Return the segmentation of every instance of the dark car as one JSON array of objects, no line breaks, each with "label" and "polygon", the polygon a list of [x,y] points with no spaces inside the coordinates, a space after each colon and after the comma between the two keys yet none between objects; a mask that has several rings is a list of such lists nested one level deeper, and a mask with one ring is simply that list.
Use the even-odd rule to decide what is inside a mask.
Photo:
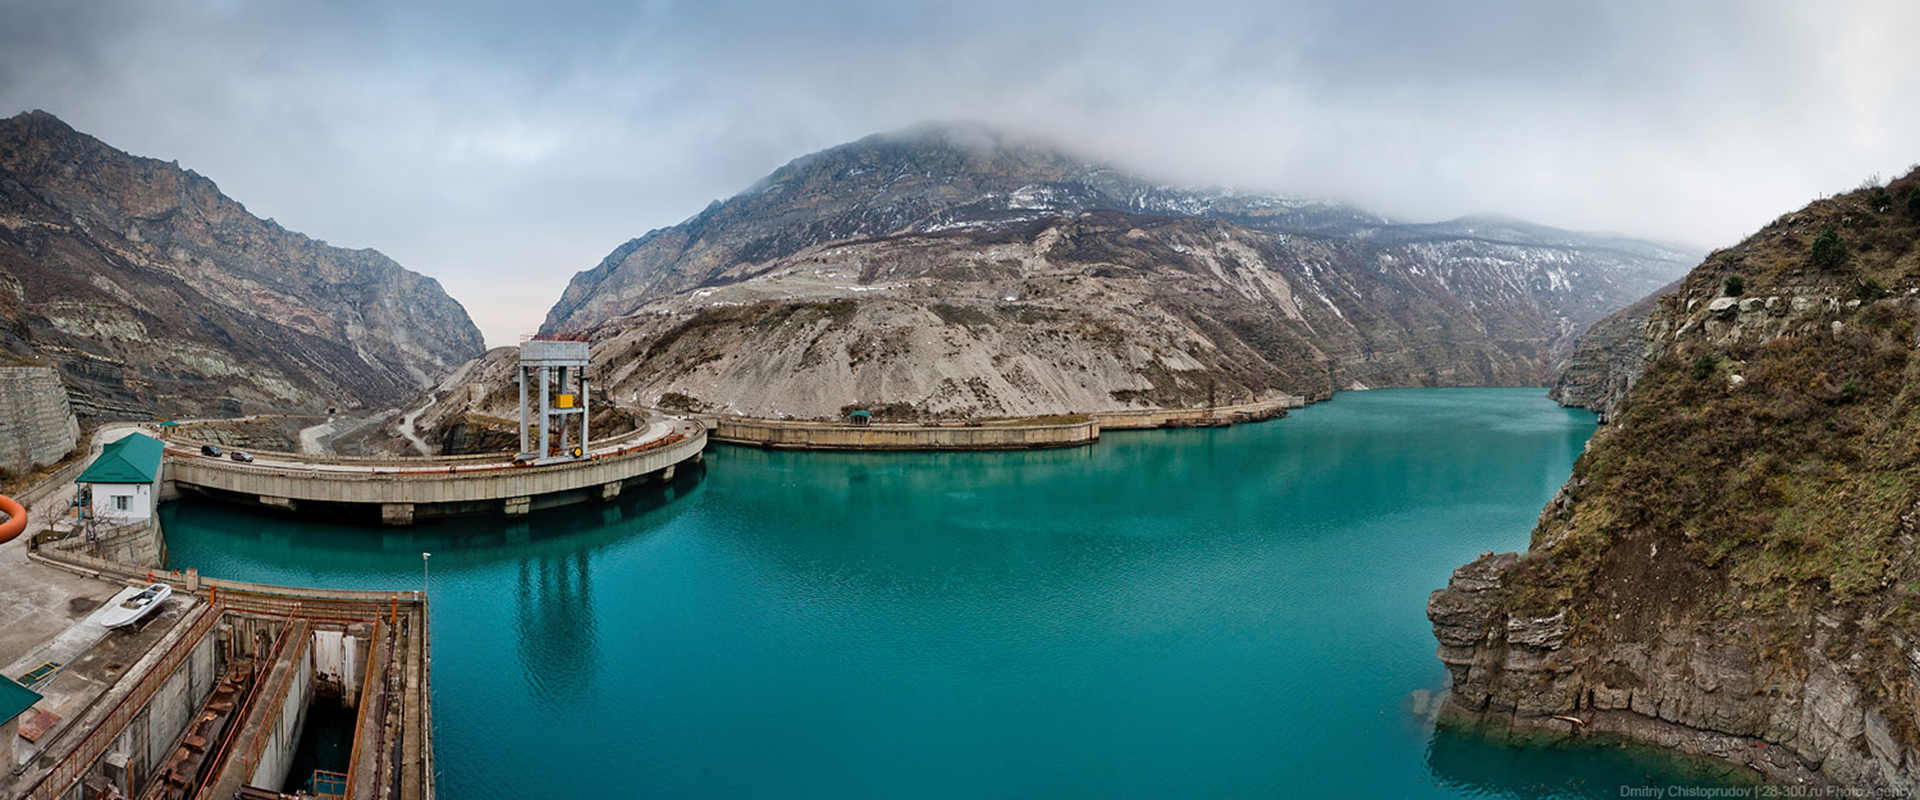
[{"label": "dark car", "polygon": [[217,458],[222,455],[221,449],[211,444],[201,446],[200,451],[202,455]]},{"label": "dark car", "polygon": [[247,463],[253,463],[255,459],[252,455],[242,451],[234,451],[229,454],[230,459],[236,462]]}]

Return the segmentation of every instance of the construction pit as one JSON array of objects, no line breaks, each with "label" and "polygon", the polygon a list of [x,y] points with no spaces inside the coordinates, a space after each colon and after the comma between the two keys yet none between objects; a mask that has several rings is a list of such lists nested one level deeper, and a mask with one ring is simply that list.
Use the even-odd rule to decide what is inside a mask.
[{"label": "construction pit", "polygon": [[[0,772],[0,797],[69,800],[227,798],[432,798],[434,793],[425,599],[417,593],[298,590],[202,579],[191,573],[155,573],[150,577],[173,588],[173,594],[154,614],[127,628],[103,629],[90,613],[28,653],[12,652],[17,666],[48,655],[68,660],[43,662],[29,689],[43,696],[21,721],[8,772]],[[57,564],[34,552],[32,567],[82,572],[76,578],[137,588],[149,576],[125,574],[117,565],[82,555],[56,554]],[[119,590],[101,610],[129,594]]]}]

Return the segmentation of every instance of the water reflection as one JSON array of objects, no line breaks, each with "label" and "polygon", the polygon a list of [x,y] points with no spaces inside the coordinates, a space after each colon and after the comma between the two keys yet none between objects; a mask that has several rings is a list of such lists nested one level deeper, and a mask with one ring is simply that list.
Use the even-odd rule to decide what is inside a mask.
[{"label": "water reflection", "polygon": [[593,676],[598,673],[599,647],[592,586],[592,564],[587,552],[521,560],[517,569],[515,616],[515,643],[521,669],[537,701],[550,708],[557,704],[578,703],[590,697]]},{"label": "water reflection", "polygon": [[1620,743],[1575,742],[1559,745],[1518,746],[1495,741],[1477,733],[1443,728],[1434,732],[1427,755],[1428,766],[1441,786],[1467,797],[1521,798],[1547,800],[1596,800],[1626,797],[1625,790],[1655,787],[1732,787],[1758,785],[1746,771],[1721,763],[1683,757],[1671,751]]}]

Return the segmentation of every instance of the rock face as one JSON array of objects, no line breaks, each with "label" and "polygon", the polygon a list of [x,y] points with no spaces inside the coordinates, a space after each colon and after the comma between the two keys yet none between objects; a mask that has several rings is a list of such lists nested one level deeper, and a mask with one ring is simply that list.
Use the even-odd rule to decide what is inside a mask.
[{"label": "rock face", "polygon": [[[1619,734],[1743,763],[1780,780],[1813,780],[1907,798],[1920,790],[1920,561],[1920,405],[1920,172],[1883,187],[1830,198],[1782,218],[1738,246],[1712,256],[1655,305],[1647,320],[1645,370],[1576,464],[1571,479],[1542,515],[1526,554],[1488,555],[1456,571],[1447,588],[1434,593],[1427,610],[1454,686],[1442,720],[1534,735]],[[1819,247],[1829,230],[1841,245]]]},{"label": "rock face", "polygon": [[83,134],[41,111],[0,121],[0,325],[0,347],[57,364],[82,418],[105,419],[231,415],[261,411],[317,412],[332,406],[379,406],[405,402],[484,349],[480,335],[462,308],[431,279],[407,271],[375,251],[339,249],[256,218],[205,178],[169,163],[131,156]]},{"label": "rock face", "polygon": [[768,416],[831,417],[854,405],[910,418],[1025,415],[1249,401],[1281,392],[1320,399],[1339,389],[1387,386],[1544,385],[1553,359],[1585,325],[1672,280],[1692,257],[1647,243],[1580,235],[1504,220],[1477,218],[1430,225],[1399,225],[1347,206],[1232,193],[1176,191],[1044,148],[970,128],[927,127],[864,140],[798,159],[743,193],[680,224],[631,241],[573,280],[546,320],[547,331],[591,332],[615,398],[655,405]]},{"label": "rock face", "polygon": [[1659,298],[1676,290],[1680,286],[1677,281],[1593,324],[1580,334],[1564,364],[1556,376],[1548,396],[1564,406],[1585,408],[1597,412],[1604,422],[1630,390],[1642,371],[1647,349],[1646,326]]},{"label": "rock face", "polygon": [[0,470],[22,473],[59,461],[74,450],[80,428],[57,370],[44,366],[0,366]]}]

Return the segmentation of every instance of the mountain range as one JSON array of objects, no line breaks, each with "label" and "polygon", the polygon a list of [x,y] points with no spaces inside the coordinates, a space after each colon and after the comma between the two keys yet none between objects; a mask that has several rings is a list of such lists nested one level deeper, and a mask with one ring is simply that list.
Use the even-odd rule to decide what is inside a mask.
[{"label": "mountain range", "polygon": [[1492,216],[1407,225],[1340,203],[1164,186],[1062,150],[974,126],[929,125],[861,140],[797,159],[683,223],[630,240],[571,281],[542,330],[588,334],[605,355],[605,384],[619,399],[679,409],[824,419],[857,405],[902,418],[1003,416],[1236,402],[1286,393],[1318,399],[1340,389],[1396,386],[1545,385],[1581,329],[1671,281],[1698,257],[1682,249],[1620,237],[1575,233]]},{"label": "mountain range", "polygon": [[130,155],[70,127],[49,113],[35,111],[0,120],[0,349],[13,360],[57,365],[82,421],[224,416],[268,412],[322,413],[330,407],[390,407],[407,401],[486,348],[463,307],[431,279],[409,271],[374,250],[337,248],[254,216],[205,177],[172,163]]},{"label": "mountain range", "polygon": [[[683,223],[633,239],[572,280],[547,317],[546,332],[586,332],[594,342],[601,388],[622,404],[772,416],[831,418],[856,405],[900,420],[1032,415],[1245,401],[1288,394],[1320,400],[1341,389],[1394,386],[1546,385],[1585,327],[1673,280],[1695,257],[1681,249],[1626,238],[1569,232],[1493,216],[1402,224],[1342,203],[1166,186],[1052,146],[969,125],[926,125],[805,155]],[[432,280],[406,270],[375,251],[339,249],[256,217],[198,173],[117,150],[40,111],[0,121],[0,346],[16,360],[56,364],[84,421],[402,406],[453,374],[494,381],[507,371],[469,362],[484,350],[467,313]],[[484,386],[428,416],[426,422],[502,412],[500,387]]]}]

